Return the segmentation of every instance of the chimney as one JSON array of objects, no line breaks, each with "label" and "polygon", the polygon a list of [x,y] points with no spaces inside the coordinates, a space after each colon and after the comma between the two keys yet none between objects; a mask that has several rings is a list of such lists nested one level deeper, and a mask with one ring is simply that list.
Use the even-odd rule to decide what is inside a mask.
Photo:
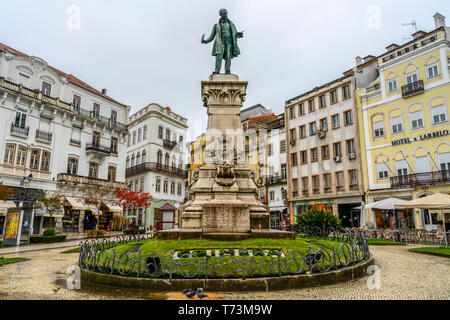
[{"label": "chimney", "polygon": [[434,16],[435,21],[435,25],[436,29],[442,27],[446,27],[445,15],[444,17],[441,13],[436,13]]},{"label": "chimney", "polygon": [[359,56],[358,56],[355,58],[356,62],[356,66],[358,66],[362,64],[363,64],[363,59]]},{"label": "chimney", "polygon": [[102,89],[102,95],[105,95],[103,96],[107,95],[107,89]]}]

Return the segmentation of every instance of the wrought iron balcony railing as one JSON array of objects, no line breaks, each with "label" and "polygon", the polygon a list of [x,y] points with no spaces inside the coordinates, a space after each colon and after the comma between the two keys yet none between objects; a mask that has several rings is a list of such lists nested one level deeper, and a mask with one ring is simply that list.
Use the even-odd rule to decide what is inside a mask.
[{"label": "wrought iron balcony railing", "polygon": [[174,166],[163,165],[163,164],[152,162],[146,162],[126,169],[126,175],[127,177],[144,171],[151,171],[164,173],[172,175],[186,179],[188,176],[188,171],[181,169],[178,168]]},{"label": "wrought iron balcony railing", "polygon": [[17,126],[13,123],[11,126],[11,133],[14,133],[19,134],[24,136],[28,136],[29,131],[29,127],[27,126]]},{"label": "wrought iron balcony railing", "polygon": [[173,141],[165,139],[163,141],[163,146],[167,148],[172,149],[177,145],[177,142],[175,141]]},{"label": "wrought iron balcony railing", "polygon": [[105,155],[109,155],[111,152],[111,148],[107,146],[105,146],[95,143],[87,143],[86,146],[86,151],[92,151],[105,154]]},{"label": "wrought iron balcony railing", "polygon": [[426,172],[422,173],[418,173],[407,175],[391,177],[390,179],[391,183],[391,188],[403,188],[419,186],[441,184],[445,184],[450,182],[450,170],[444,170],[442,171]]},{"label": "wrought iron balcony railing", "polygon": [[413,82],[402,87],[402,96],[405,97],[409,97],[424,92],[424,84],[423,80],[418,80],[420,81]]},{"label": "wrought iron balcony railing", "polygon": [[269,176],[267,179],[267,185],[272,185],[280,183],[285,183],[287,181],[286,176]]},{"label": "wrought iron balcony railing", "polygon": [[44,140],[50,142],[52,139],[52,133],[50,132],[43,131],[38,129],[37,131],[36,129],[36,139]]}]

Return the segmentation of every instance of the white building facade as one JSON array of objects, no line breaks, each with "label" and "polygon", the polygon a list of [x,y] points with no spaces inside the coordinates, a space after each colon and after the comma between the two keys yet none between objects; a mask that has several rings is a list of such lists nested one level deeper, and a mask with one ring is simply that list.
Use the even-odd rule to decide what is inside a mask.
[{"label": "white building facade", "polygon": [[126,182],[129,190],[147,192],[152,195],[151,207],[144,209],[137,209],[127,212],[127,216],[136,215],[135,222],[148,229],[169,229],[176,226],[176,211],[170,214],[158,210],[166,204],[177,209],[185,200],[186,183],[188,176],[186,168],[186,143],[187,119],[173,112],[169,107],[163,107],[153,102],[130,117],[129,134],[127,145],[126,168]]},{"label": "white building facade", "polygon": [[[81,204],[88,190],[96,192],[100,189],[112,190],[125,186],[125,153],[129,107],[116,101],[108,96],[105,89],[100,92],[73,76],[48,65],[43,59],[30,56],[0,43],[0,180],[5,184],[15,188],[40,190],[65,196],[64,212],[56,216],[56,230],[66,232],[82,232],[85,211],[91,211],[90,215],[97,215],[98,227],[106,227],[108,221],[101,221],[121,212],[119,208],[105,208],[106,213],[103,217],[94,209]],[[32,220],[32,234],[39,234],[46,225],[46,217],[37,210],[29,208]],[[31,182],[26,182],[25,177],[32,177]]]}]

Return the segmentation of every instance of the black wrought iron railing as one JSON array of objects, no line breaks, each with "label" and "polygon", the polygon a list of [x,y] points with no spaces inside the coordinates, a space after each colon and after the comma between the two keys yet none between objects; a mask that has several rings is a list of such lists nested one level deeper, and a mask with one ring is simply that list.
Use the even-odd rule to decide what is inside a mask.
[{"label": "black wrought iron railing", "polygon": [[95,151],[101,153],[108,154],[108,156],[111,152],[111,148],[107,146],[102,145],[95,143],[87,143],[86,146],[86,151]]},{"label": "black wrought iron railing", "polygon": [[146,162],[126,169],[126,176],[134,175],[135,174],[145,171],[152,171],[165,173],[174,175],[179,177],[186,178],[187,178],[188,174],[187,170],[180,169],[174,166],[164,165],[156,162]]},{"label": "black wrought iron railing", "polygon": [[445,184],[450,182],[450,170],[445,170],[441,171],[427,172],[422,173],[418,173],[407,175],[391,177],[390,179],[391,183],[391,188],[401,188],[418,186],[429,185],[441,184]]},{"label": "black wrought iron railing", "polygon": [[403,86],[402,89],[402,95],[403,97],[407,97],[418,94],[424,92],[424,84],[423,80],[418,80],[420,81],[416,81]]},{"label": "black wrought iron railing", "polygon": [[20,134],[26,136],[28,136],[29,131],[29,127],[27,126],[17,126],[13,123],[11,126],[11,133],[15,133]]},{"label": "black wrought iron railing", "polygon": [[270,185],[276,184],[278,183],[282,183],[286,182],[286,176],[269,176],[267,179],[267,184]]},{"label": "black wrought iron railing", "polygon": [[167,148],[172,149],[177,145],[177,142],[175,141],[173,141],[165,139],[163,141],[163,146]]},{"label": "black wrought iron railing", "polygon": [[42,140],[49,141],[49,143],[52,139],[52,134],[51,132],[43,131],[38,129],[37,131],[36,129],[36,139],[40,139]]}]

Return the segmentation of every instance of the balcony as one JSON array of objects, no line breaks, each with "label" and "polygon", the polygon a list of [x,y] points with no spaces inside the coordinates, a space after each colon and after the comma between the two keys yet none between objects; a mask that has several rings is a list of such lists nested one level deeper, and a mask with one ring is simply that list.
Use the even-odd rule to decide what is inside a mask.
[{"label": "balcony", "polygon": [[398,188],[407,188],[419,186],[423,186],[441,184],[446,184],[450,182],[450,170],[442,170],[444,171],[439,171],[419,173],[412,174],[408,175],[391,177],[390,179],[391,183],[391,188],[395,189]]},{"label": "balcony", "polygon": [[36,140],[38,140],[49,143],[52,139],[52,134],[53,133],[40,130],[36,130]]},{"label": "balcony", "polygon": [[93,187],[91,186],[102,187],[112,189],[125,188],[126,184],[122,182],[112,181],[102,179],[87,177],[85,176],[73,175],[65,173],[61,173],[57,175],[57,182],[61,184],[61,183],[68,184],[73,184],[82,186]]},{"label": "balcony", "polygon": [[163,141],[163,146],[168,149],[172,150],[177,144],[177,142],[176,141],[172,141],[165,139]]},{"label": "balcony", "polygon": [[19,135],[20,136],[24,137],[28,137],[29,129],[29,127],[27,126],[22,126],[24,127],[18,126],[17,126],[13,123],[12,122],[11,129],[11,134]]},{"label": "balcony", "polygon": [[140,173],[146,171],[152,171],[160,173],[164,173],[170,175],[171,175],[185,179],[188,177],[188,171],[172,166],[169,166],[158,163],[152,162],[146,162],[126,169],[126,177]]},{"label": "balcony", "polygon": [[297,191],[293,191],[292,193],[292,197],[295,198],[297,198],[299,196],[299,192]]},{"label": "balcony", "polygon": [[78,146],[81,146],[81,141],[76,139],[71,138],[70,140],[70,144]]},{"label": "balcony", "polygon": [[111,153],[111,148],[106,146],[101,145],[96,143],[87,143],[86,146],[86,152],[89,153],[95,153],[101,155],[110,155]]},{"label": "balcony", "polygon": [[286,183],[286,176],[269,176],[267,179],[267,185],[271,185],[280,184]]},{"label": "balcony", "polygon": [[414,82],[406,85],[402,87],[402,96],[405,98],[419,94],[424,92],[424,84],[423,80],[419,80],[419,81]]}]

